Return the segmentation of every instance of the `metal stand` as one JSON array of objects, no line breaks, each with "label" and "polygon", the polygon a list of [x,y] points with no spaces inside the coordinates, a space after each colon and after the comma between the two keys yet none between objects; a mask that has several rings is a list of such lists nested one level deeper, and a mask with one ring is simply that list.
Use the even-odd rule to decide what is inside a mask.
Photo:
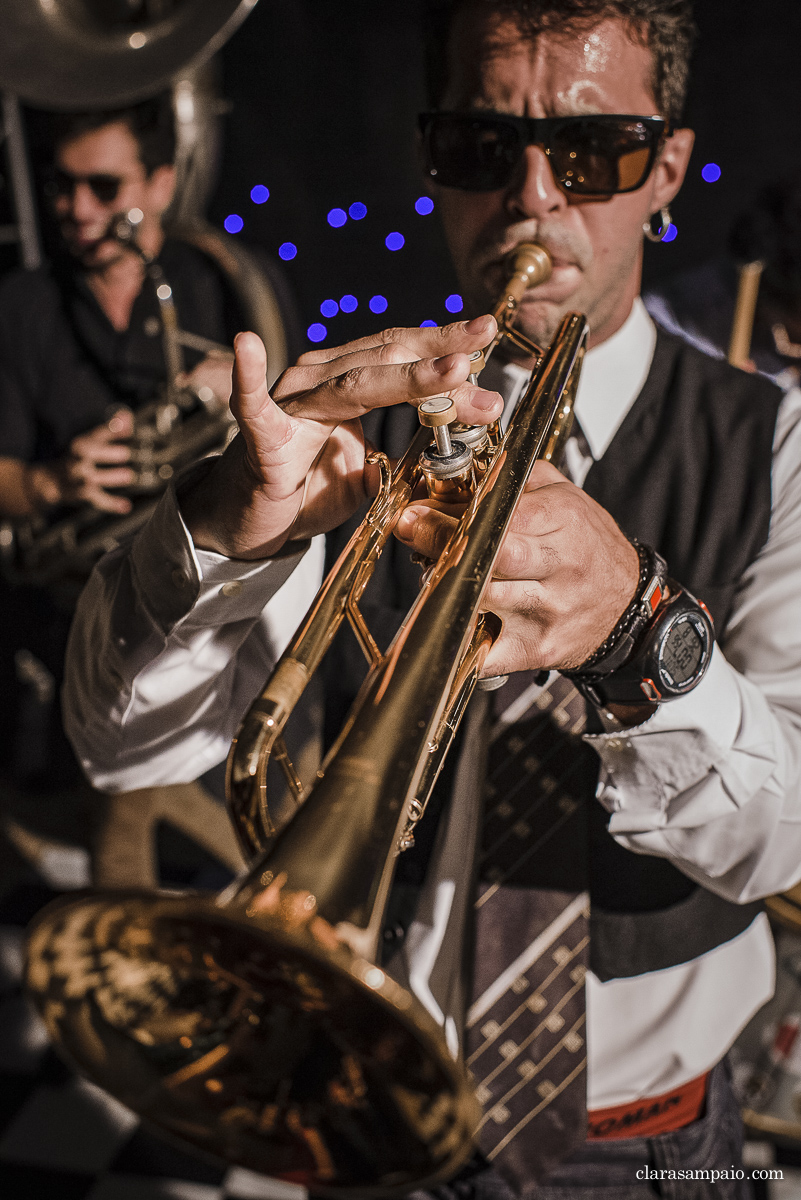
[{"label": "metal stand", "polygon": [[35,269],[41,265],[42,258],[32,183],[18,98],[12,93],[2,92],[2,125],[0,129],[0,140],[5,147],[7,168],[7,176],[16,219],[15,223],[0,226],[0,244],[18,244],[22,265],[27,269]]}]

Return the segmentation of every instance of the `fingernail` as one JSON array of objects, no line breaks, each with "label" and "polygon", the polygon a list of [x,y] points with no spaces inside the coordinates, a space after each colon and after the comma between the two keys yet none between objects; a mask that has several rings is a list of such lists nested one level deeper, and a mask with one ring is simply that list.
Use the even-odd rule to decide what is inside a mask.
[{"label": "fingernail", "polygon": [[399,517],[396,528],[396,532],[406,537],[412,537],[418,518],[418,514],[412,510],[405,510]]},{"label": "fingernail", "polygon": [[487,315],[483,315],[472,319],[465,324],[465,331],[472,334],[481,332],[485,327],[489,319]]},{"label": "fingernail", "polygon": [[498,393],[492,392],[480,391],[472,398],[471,403],[473,407],[483,411],[487,411],[497,408],[502,399]]},{"label": "fingernail", "polygon": [[449,354],[433,360],[433,366],[436,372],[445,375],[453,368],[456,358],[456,354]]}]

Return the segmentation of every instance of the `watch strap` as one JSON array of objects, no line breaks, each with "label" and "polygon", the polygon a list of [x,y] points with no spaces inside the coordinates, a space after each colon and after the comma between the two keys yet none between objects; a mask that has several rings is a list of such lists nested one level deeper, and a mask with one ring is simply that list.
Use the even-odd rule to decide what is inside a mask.
[{"label": "watch strap", "polygon": [[[656,704],[688,693],[701,681],[709,664],[714,638],[713,622],[706,607],[674,581],[667,580],[667,594],[641,633],[631,656],[612,672],[601,673],[585,672],[576,677],[575,673],[565,672],[580,692],[595,706]],[[691,678],[678,683],[664,675],[664,665],[659,658],[658,649],[679,624],[689,621],[694,627],[695,636],[699,638],[700,658]]]},{"label": "watch strap", "polygon": [[611,674],[622,666],[632,655],[642,632],[651,621],[663,600],[667,585],[667,565],[664,559],[649,546],[632,540],[640,561],[640,573],[637,587],[633,598],[606,639],[577,668],[560,672],[575,682],[588,675],[596,679]]}]

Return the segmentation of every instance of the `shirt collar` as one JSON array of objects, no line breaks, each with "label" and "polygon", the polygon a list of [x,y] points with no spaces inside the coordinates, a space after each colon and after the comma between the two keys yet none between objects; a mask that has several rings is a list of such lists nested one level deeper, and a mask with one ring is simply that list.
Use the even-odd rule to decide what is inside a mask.
[{"label": "shirt collar", "polygon": [[[587,352],[581,374],[574,410],[595,460],[601,458],[643,387],[651,366],[656,340],[656,329],[641,299],[636,297],[628,318],[616,333]],[[510,362],[503,367],[504,382],[503,393],[508,397],[506,419],[517,401],[528,378],[528,371]]]}]

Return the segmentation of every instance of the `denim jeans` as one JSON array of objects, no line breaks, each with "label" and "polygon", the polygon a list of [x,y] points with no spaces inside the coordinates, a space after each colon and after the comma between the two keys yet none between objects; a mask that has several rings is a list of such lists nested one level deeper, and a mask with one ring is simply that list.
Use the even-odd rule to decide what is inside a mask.
[{"label": "denim jeans", "polygon": [[[725,1062],[717,1065],[710,1074],[705,1113],[700,1119],[676,1131],[654,1137],[585,1142],[539,1185],[533,1183],[522,1189],[523,1200],[653,1200],[654,1196],[669,1200],[754,1200],[749,1180],[697,1180],[638,1178],[636,1173],[698,1169],[725,1171],[742,1170],[742,1125],[737,1104],[730,1085],[728,1068]],[[494,1168],[478,1157],[473,1159],[452,1182],[412,1193],[407,1200],[515,1200],[515,1193]]]}]

